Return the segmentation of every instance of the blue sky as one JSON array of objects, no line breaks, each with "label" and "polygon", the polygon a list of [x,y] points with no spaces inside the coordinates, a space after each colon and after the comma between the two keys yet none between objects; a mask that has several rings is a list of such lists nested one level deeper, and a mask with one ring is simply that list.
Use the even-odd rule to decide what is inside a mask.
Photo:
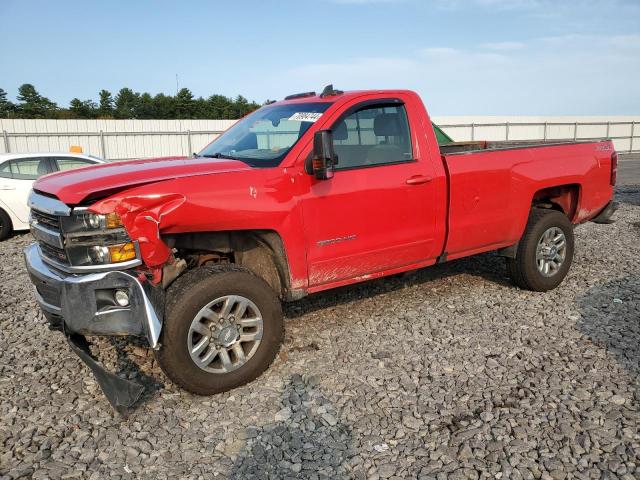
[{"label": "blue sky", "polygon": [[19,84],[32,82],[42,94],[65,106],[73,96],[97,99],[97,92],[104,87],[115,94],[124,85],[138,91],[174,93],[177,73],[180,85],[190,88],[196,96],[217,93],[233,96],[240,94],[260,102],[300,91],[319,90],[329,82],[342,89],[410,88],[419,92],[433,115],[481,115],[640,114],[640,0],[409,0],[155,1],[147,0],[71,1],[1,0],[0,5],[0,85],[14,98]]}]

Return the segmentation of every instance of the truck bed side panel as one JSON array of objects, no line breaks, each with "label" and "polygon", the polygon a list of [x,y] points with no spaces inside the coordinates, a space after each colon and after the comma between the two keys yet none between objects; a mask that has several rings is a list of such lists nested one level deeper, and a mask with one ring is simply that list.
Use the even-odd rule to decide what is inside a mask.
[{"label": "truck bed side panel", "polygon": [[546,188],[574,184],[579,190],[578,204],[571,222],[578,223],[588,220],[597,214],[612,197],[613,189],[609,184],[612,147],[609,142],[601,142],[526,148],[520,148],[444,156],[450,175],[449,235],[445,251],[449,259],[455,258],[512,245],[518,241],[524,231],[535,192]]}]

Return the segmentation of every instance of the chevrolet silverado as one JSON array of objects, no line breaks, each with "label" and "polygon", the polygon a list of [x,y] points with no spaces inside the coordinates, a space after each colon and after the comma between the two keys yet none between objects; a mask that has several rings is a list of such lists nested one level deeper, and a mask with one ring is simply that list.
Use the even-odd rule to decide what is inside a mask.
[{"label": "chevrolet silverado", "polygon": [[86,336],[141,336],[154,351],[161,367],[171,380],[192,393],[207,395],[232,389],[257,378],[274,360],[284,335],[281,301],[293,301],[313,293],[490,251],[505,257],[508,272],[517,287],[541,292],[557,287],[568,273],[574,254],[573,226],[591,220],[608,223],[616,205],[612,201],[618,158],[610,141],[498,144],[479,142],[439,144],[428,114],[417,93],[401,90],[341,92],[329,86],[319,95],[312,92],[293,95],[252,112],[192,157],[159,158],[112,163],[43,176],[35,183],[30,199],[32,233],[37,241],[25,250],[26,263],[38,302],[53,329],[64,331],[71,347],[89,366],[115,408],[129,407],[140,395],[141,387],[106,371],[88,351]]}]

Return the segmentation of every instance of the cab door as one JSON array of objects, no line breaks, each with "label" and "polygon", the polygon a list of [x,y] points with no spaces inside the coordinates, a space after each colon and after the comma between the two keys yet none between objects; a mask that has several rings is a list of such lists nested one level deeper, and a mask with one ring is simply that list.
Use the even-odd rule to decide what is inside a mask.
[{"label": "cab door", "polygon": [[435,211],[431,208],[435,201],[435,189],[429,184],[434,172],[428,158],[421,160],[416,157],[406,109],[401,98],[376,102],[365,102],[348,109],[332,126],[334,149],[338,159],[333,178],[326,180],[311,179],[310,191],[302,201],[302,206],[307,243],[307,256],[310,287],[361,277],[397,267],[418,263],[437,256],[435,241]]}]

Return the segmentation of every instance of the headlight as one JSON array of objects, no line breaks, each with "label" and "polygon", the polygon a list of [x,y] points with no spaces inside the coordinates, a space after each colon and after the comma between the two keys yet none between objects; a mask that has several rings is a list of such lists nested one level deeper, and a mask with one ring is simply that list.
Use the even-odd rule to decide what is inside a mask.
[{"label": "headlight", "polygon": [[120,263],[137,259],[137,252],[134,243],[129,241],[124,243],[114,244],[95,245],[100,241],[94,238],[93,245],[79,244],[73,244],[67,247],[67,254],[73,266],[81,266],[100,265]]},{"label": "headlight", "polygon": [[96,230],[101,229],[111,229],[123,227],[122,221],[118,214],[114,212],[105,215],[101,214],[85,213],[77,215],[78,219],[83,222],[84,226],[88,229]]},{"label": "headlight", "polygon": [[114,213],[102,214],[95,214],[83,209],[76,209],[70,217],[62,217],[62,228],[65,239],[65,248],[68,259],[72,266],[83,266],[102,265],[126,262],[134,260],[138,257],[136,246],[129,237],[118,214]]},{"label": "headlight", "polygon": [[85,233],[109,230],[123,229],[123,224],[119,215],[114,212],[106,214],[98,214],[92,213],[86,210],[75,210],[71,216],[67,217],[61,217],[62,229],[66,234],[72,234],[76,233],[85,234]]}]

